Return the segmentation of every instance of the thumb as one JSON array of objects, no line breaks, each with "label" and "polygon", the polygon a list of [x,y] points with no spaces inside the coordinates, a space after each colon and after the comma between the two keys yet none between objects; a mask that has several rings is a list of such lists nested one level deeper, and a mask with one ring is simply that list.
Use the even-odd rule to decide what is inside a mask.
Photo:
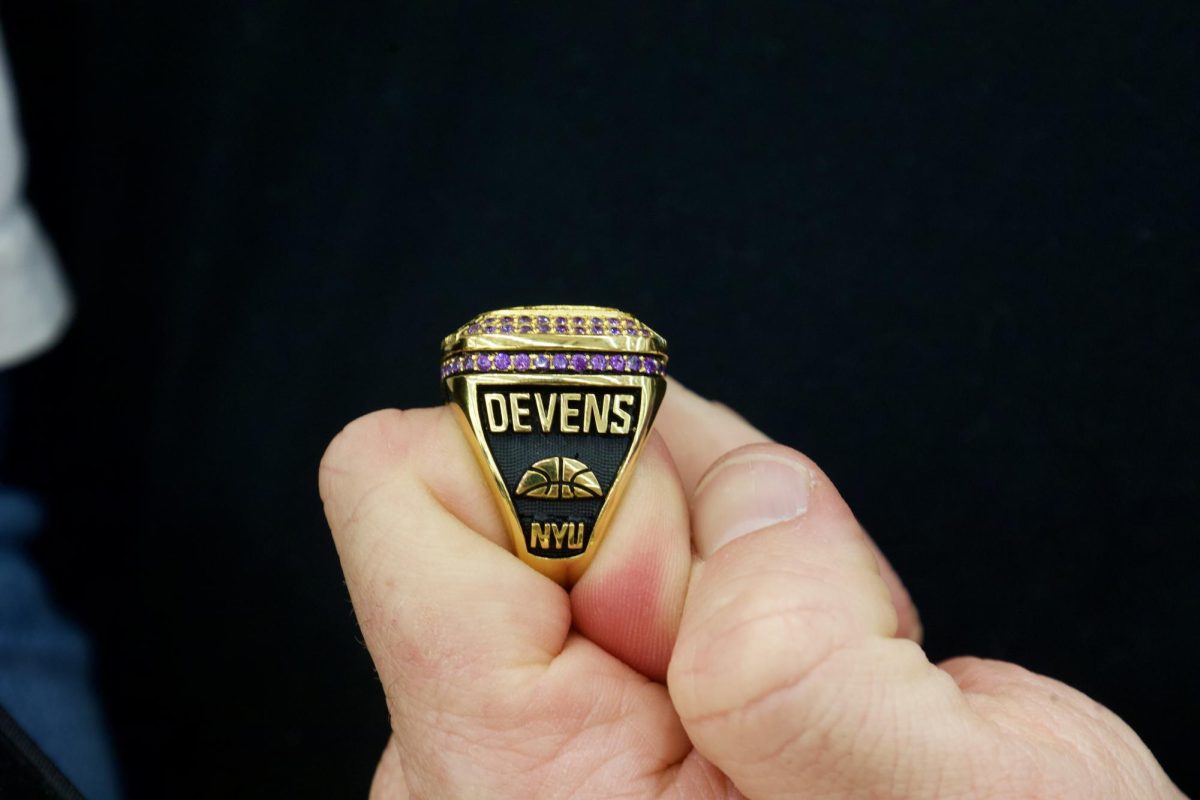
[{"label": "thumb", "polygon": [[913,641],[896,637],[897,616],[866,536],[826,476],[800,453],[775,444],[758,444],[738,449],[719,460],[698,483],[691,504],[694,546],[702,561],[693,570],[668,679],[671,697],[693,745],[754,800],[799,797],[976,797],[980,796],[1179,797],[1178,792],[1136,736],[1112,714],[1069,687],[1006,664],[959,659],[939,670]]},{"label": "thumb", "polygon": [[[965,772],[949,764],[963,735],[987,737],[969,712],[951,677],[930,664],[915,642],[896,638],[897,616],[867,538],[833,486],[815,465],[791,449],[771,443],[741,447],[717,461],[696,487],[692,502],[694,546],[702,561],[694,568],[668,681],[672,699],[695,746],[754,800],[793,797],[799,786],[820,796],[850,796],[869,788],[905,781],[911,797],[955,792],[946,782]],[[939,777],[941,788],[917,785],[926,776]]]}]

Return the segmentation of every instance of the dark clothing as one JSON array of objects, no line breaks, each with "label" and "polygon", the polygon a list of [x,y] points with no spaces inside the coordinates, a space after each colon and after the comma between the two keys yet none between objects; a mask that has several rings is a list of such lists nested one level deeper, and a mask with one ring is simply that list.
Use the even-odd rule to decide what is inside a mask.
[{"label": "dark clothing", "polygon": [[[45,582],[30,557],[29,547],[41,525],[42,511],[33,496],[0,482],[0,704],[27,733],[39,750],[93,800],[118,797],[109,739],[90,676],[90,654],[85,636],[56,610]],[[13,790],[15,775],[20,765],[15,757],[3,761],[14,776],[0,771],[0,797]],[[4,439],[5,378],[0,373],[0,447]],[[53,785],[53,772],[35,759],[28,759],[29,767]],[[20,734],[7,735],[15,726],[4,726],[6,738],[20,744]],[[6,753],[29,752],[28,746],[1,749]]]}]

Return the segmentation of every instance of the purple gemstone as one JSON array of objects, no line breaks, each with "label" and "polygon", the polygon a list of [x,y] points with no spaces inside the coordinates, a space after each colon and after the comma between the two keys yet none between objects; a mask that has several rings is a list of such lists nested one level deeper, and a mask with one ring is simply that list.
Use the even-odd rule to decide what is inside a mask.
[{"label": "purple gemstone", "polygon": [[575,328],[575,333],[578,334],[585,334],[587,333],[587,329],[583,327],[579,327]]},{"label": "purple gemstone", "polygon": [[497,370],[507,370],[510,365],[510,358],[508,354],[504,353],[499,353],[494,358],[494,363]]},{"label": "purple gemstone", "polygon": [[534,366],[539,369],[544,369],[549,366],[550,360],[546,354],[538,354],[534,356]]},{"label": "purple gemstone", "polygon": [[584,325],[585,321],[583,317],[577,317],[572,318],[572,322],[576,327]]},{"label": "purple gemstone", "polygon": [[605,356],[598,354],[591,356],[590,363],[592,369],[598,371],[603,370],[605,366]]},{"label": "purple gemstone", "polygon": [[520,324],[527,325],[532,322],[532,318],[526,315],[522,315],[517,320]]},{"label": "purple gemstone", "polygon": [[609,318],[607,321],[608,325],[614,327],[618,326],[620,322],[618,318]]},{"label": "purple gemstone", "polygon": [[550,327],[548,323],[539,323],[538,328],[539,332],[543,333],[547,333],[550,331]]},{"label": "purple gemstone", "polygon": [[653,358],[647,357],[644,362],[645,370],[648,374],[657,374],[658,370],[658,366],[657,361]]},{"label": "purple gemstone", "polygon": [[612,370],[619,371],[623,371],[625,367],[625,358],[621,355],[613,355],[609,357],[609,365]]},{"label": "purple gemstone", "polygon": [[462,363],[462,371],[470,371],[473,367],[472,360],[473,356],[464,356]]},{"label": "purple gemstone", "polygon": [[568,361],[566,355],[560,353],[553,356],[553,365],[555,369],[561,370],[566,368]]},{"label": "purple gemstone", "polygon": [[641,357],[634,355],[629,357],[627,362],[630,371],[635,372],[639,372],[641,369]]},{"label": "purple gemstone", "polygon": [[650,332],[647,328],[643,327],[639,331],[641,336],[646,337],[650,336]]},{"label": "purple gemstone", "polygon": [[484,323],[487,324],[494,324],[496,321],[496,317],[492,316],[491,316],[484,318]]},{"label": "purple gemstone", "polygon": [[500,329],[502,333],[513,333],[513,325],[508,323],[502,325]]},{"label": "purple gemstone", "polygon": [[603,333],[604,331],[603,325],[599,323],[594,323],[591,329],[593,334],[599,335]]},{"label": "purple gemstone", "polygon": [[622,332],[619,327],[614,326],[609,329],[609,334],[614,336],[618,335]]},{"label": "purple gemstone", "polygon": [[477,358],[477,362],[478,368],[482,371],[488,371],[491,365],[489,356],[485,354],[480,354]]},{"label": "purple gemstone", "polygon": [[537,322],[539,326],[545,325],[549,325],[550,321],[548,316],[537,316]]},{"label": "purple gemstone", "polygon": [[597,317],[592,317],[591,320],[592,324],[595,325],[602,324],[603,320],[601,318]]},{"label": "purple gemstone", "polygon": [[564,316],[560,316],[555,318],[555,324],[558,326],[564,326],[567,324],[567,320]]},{"label": "purple gemstone", "polygon": [[519,353],[513,359],[516,370],[521,372],[528,370],[530,366],[530,356],[525,353]]},{"label": "purple gemstone", "polygon": [[478,323],[474,323],[469,326],[467,330],[468,334],[477,334],[481,331],[481,327]]},{"label": "purple gemstone", "polygon": [[571,368],[576,371],[582,371],[586,369],[588,364],[588,357],[582,354],[575,354],[571,359]]},{"label": "purple gemstone", "polygon": [[529,325],[521,325],[519,331],[522,333],[528,333],[532,332],[532,327]]},{"label": "purple gemstone", "polygon": [[501,318],[501,322],[503,323],[510,324],[514,321],[512,316],[505,316]]},{"label": "purple gemstone", "polygon": [[564,324],[557,324],[556,329],[557,333],[564,334],[568,332],[568,327]]},{"label": "purple gemstone", "polygon": [[482,332],[490,334],[495,332],[495,327],[492,325],[485,325]]}]

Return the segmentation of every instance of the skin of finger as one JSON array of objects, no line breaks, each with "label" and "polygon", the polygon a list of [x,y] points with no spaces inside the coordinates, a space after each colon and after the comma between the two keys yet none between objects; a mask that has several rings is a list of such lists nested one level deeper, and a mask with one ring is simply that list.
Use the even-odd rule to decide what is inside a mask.
[{"label": "skin of finger", "polygon": [[[794,796],[798,786],[814,793],[861,793],[902,785],[919,795],[934,788],[921,783],[936,778],[941,789],[968,788],[974,772],[962,742],[971,740],[998,759],[993,737],[970,711],[950,677],[929,663],[915,643],[894,637],[897,618],[874,556],[856,521],[826,476],[810,460],[780,445],[751,445],[726,456],[731,463],[752,454],[798,460],[813,477],[807,510],[799,517],[735,539],[693,569],[677,645],[667,676],[672,699],[694,744],[748,796],[764,800]],[[717,482],[724,479],[719,462],[691,506],[695,537],[708,537],[710,520],[721,518],[720,510],[706,506],[705,496],[723,498]]]},{"label": "skin of finger", "polygon": [[470,778],[455,755],[461,748],[461,737],[481,728],[520,719],[531,687],[562,647],[571,626],[567,593],[460,520],[474,511],[462,507],[451,513],[438,498],[471,491],[460,486],[428,486],[444,474],[459,483],[475,469],[467,452],[456,466],[444,464],[459,433],[445,423],[446,408],[402,412],[378,412],[350,424],[329,446],[321,468],[322,497],[362,634],[384,686],[399,751],[403,754],[410,786],[442,787]]},{"label": "skin of finger", "polygon": [[445,509],[449,510],[465,525],[501,547],[512,550],[511,540],[486,482],[486,477],[457,416],[460,412],[452,406],[404,411],[389,409],[368,414],[349,424],[332,442],[321,462],[319,473],[320,492],[330,524],[335,525],[354,510],[346,504],[366,494],[377,485],[396,478],[398,473],[419,463],[421,479]]},{"label": "skin of finger", "polygon": [[[811,796],[1116,797],[1175,798],[1181,796],[1137,736],[1111,712],[1070,687],[1003,662],[958,658],[936,669],[914,643],[892,637],[894,626],[879,587],[872,587],[872,559],[851,514],[828,480],[812,462],[785,448],[756,446],[730,454],[725,462],[735,465],[756,450],[773,458],[794,457],[814,476],[807,511],[800,517],[733,540],[694,569],[675,657],[667,681],[691,740],[749,796],[764,800],[796,796],[797,786]],[[693,503],[693,525],[699,538],[711,541],[706,525],[723,515],[705,506],[723,493],[705,494],[722,475],[719,464]]]},{"label": "skin of finger", "polygon": [[970,657],[958,657],[939,665],[958,685],[976,714],[1018,737],[1038,763],[1037,773],[1044,792],[1050,794],[1055,786],[1064,788],[1070,796],[1099,797],[1184,798],[1135,732],[1112,711],[1071,686],[1007,662]]},{"label": "skin of finger", "polygon": [[700,396],[673,378],[668,378],[668,388],[654,426],[666,441],[677,467],[686,493],[690,496],[701,477],[718,457],[731,450],[747,444],[770,442],[768,437],[726,406]]},{"label": "skin of finger", "polygon": [[629,484],[593,562],[578,584],[571,589],[572,614],[577,630],[645,676],[663,683],[678,627],[692,559],[688,507],[674,464],[662,438],[652,433],[631,474]]},{"label": "skin of finger", "polygon": [[[770,439],[725,405],[705,399],[674,379],[669,379],[669,386],[655,427],[666,441],[689,497],[702,477],[716,460],[731,450],[751,444],[768,443]],[[874,542],[866,537],[877,559],[879,571],[888,588],[898,619],[898,635],[920,642],[923,635],[919,615],[908,591],[888,560]]]},{"label": "skin of finger", "polygon": [[369,800],[408,800],[411,796],[405,779],[399,750],[394,740],[390,739],[382,755],[371,784],[369,792]]},{"label": "skin of finger", "polygon": [[384,685],[393,731],[393,745],[381,763],[380,793],[401,781],[413,797],[550,797],[683,796],[702,799],[735,797],[731,784],[707,761],[695,756],[665,690],[580,635],[571,633],[568,594],[463,521],[478,511],[446,505],[444,498],[483,502],[469,487],[439,485],[442,480],[464,481],[473,474],[468,452],[451,464],[457,431],[445,421],[445,408],[372,414],[348,426],[331,444],[321,469],[322,496],[363,636]]}]

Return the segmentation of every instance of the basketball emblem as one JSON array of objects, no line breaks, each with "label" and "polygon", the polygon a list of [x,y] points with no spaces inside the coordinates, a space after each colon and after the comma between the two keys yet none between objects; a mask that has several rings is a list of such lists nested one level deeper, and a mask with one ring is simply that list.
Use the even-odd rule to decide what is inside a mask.
[{"label": "basketball emblem", "polygon": [[580,499],[601,497],[603,492],[597,479],[591,468],[579,460],[560,456],[556,456],[535,461],[523,475],[515,490],[515,495],[534,498],[557,499]]}]

